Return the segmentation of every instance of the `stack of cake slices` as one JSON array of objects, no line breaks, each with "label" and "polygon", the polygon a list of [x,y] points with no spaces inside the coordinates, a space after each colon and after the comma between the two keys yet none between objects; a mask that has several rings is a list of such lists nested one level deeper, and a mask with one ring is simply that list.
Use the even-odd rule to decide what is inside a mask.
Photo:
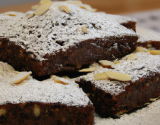
[{"label": "stack of cake slices", "polygon": [[[136,33],[136,21],[127,17],[112,15],[100,12],[93,12],[96,10],[85,4],[79,1],[53,2],[47,0],[42,0],[39,4],[32,7],[33,10],[26,13],[12,12],[8,12],[0,15],[0,62],[0,92],[0,124],[10,125],[11,124],[27,124],[48,125],[52,124],[57,125],[94,125],[94,110],[103,117],[108,117],[130,111],[135,108],[143,106],[149,99],[160,95],[159,89],[160,89],[159,79],[160,75],[160,66],[158,63],[160,60],[158,50],[151,51],[154,46],[142,48],[148,46],[148,41],[144,39]],[[68,77],[72,71],[74,74],[77,70],[80,72],[87,72],[86,74],[72,79]],[[52,77],[41,81],[36,79],[46,78],[50,76]],[[66,74],[66,77],[57,76],[57,74]],[[142,46],[144,47],[137,47],[137,45]],[[159,43],[157,38],[156,43]],[[84,69],[84,67],[90,67]]]}]

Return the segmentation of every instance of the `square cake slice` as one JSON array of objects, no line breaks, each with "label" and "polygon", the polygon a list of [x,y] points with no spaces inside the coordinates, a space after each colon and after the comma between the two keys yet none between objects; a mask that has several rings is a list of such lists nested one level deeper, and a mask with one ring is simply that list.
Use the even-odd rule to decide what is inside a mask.
[{"label": "square cake slice", "polygon": [[[94,121],[94,117],[93,114],[94,108],[92,104],[86,94],[80,89],[76,83],[63,78],[55,77],[55,76],[50,79],[41,82],[34,79],[30,76],[24,80],[18,78],[22,78],[24,72],[20,72],[14,71],[11,66],[6,68],[6,64],[1,62],[0,63],[0,101],[0,124],[3,125],[13,125],[11,124],[20,125],[76,125],[93,125]],[[18,82],[21,80],[23,82]]]},{"label": "square cake slice", "polygon": [[128,55],[122,59],[114,62],[114,63],[110,65],[111,69],[100,66],[94,71],[83,76],[76,78],[76,82],[80,85],[87,94],[93,103],[95,110],[100,116],[104,117],[108,117],[120,114],[126,112],[130,111],[137,107],[141,107],[151,99],[160,95],[160,56],[158,55],[152,55],[148,53],[142,52],[137,52],[139,53],[135,53]]},{"label": "square cake slice", "polygon": [[96,61],[104,59],[111,60],[117,59],[122,57],[130,53],[135,50],[136,44],[138,37],[136,33],[132,29],[128,29],[120,24],[116,19],[110,16],[106,17],[98,13],[88,11],[76,5],[65,2],[61,2],[41,1],[39,6],[38,6],[37,10],[27,12],[24,16],[20,18],[8,19],[0,19],[0,60],[5,61],[12,65],[16,70],[32,71],[34,76],[42,76],[49,75],[60,72],[65,71],[74,71],[81,68],[85,65],[89,65]]}]

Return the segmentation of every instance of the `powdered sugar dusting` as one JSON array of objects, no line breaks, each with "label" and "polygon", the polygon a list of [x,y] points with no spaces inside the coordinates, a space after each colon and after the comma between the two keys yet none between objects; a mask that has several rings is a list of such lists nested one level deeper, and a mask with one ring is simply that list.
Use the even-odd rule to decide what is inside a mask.
[{"label": "powdered sugar dusting", "polygon": [[131,76],[131,81],[133,82],[137,81],[141,77],[149,75],[149,72],[156,72],[160,73],[160,63],[159,65],[160,60],[160,56],[158,55],[151,55],[147,53],[142,52],[136,53],[138,57],[138,59],[136,60],[132,60],[125,58],[121,59],[123,60],[118,60],[121,62],[112,66],[115,69],[110,69],[101,67],[101,66],[96,70],[95,71],[84,76],[82,76],[76,79],[77,80],[81,79],[85,79],[86,81],[90,81],[97,87],[113,95],[117,95],[122,92],[125,91],[125,87],[130,84],[128,83],[130,82],[122,82],[114,80],[115,81],[105,80],[94,80],[94,78],[93,76],[98,73],[103,73],[107,71],[113,71],[122,73],[127,74]]},{"label": "powdered sugar dusting", "polygon": [[0,74],[0,104],[4,104],[9,103],[15,104],[25,102],[32,102],[51,103],[58,103],[65,104],[68,106],[86,106],[90,102],[89,99],[86,94],[82,91],[77,84],[72,81],[67,80],[63,78],[59,78],[62,80],[70,84],[66,85],[63,85],[59,83],[55,83],[52,79],[46,80],[41,82],[36,80],[31,77],[29,77],[20,84],[19,85],[15,84],[11,84],[11,78],[12,78],[17,74],[14,72],[8,72],[4,71],[3,74]]},{"label": "powdered sugar dusting", "polygon": [[[67,2],[53,2],[50,8],[46,13],[41,16],[35,16],[29,19],[25,18],[26,17],[19,19],[14,20],[10,19],[0,19],[0,26],[1,30],[0,33],[0,37],[6,37],[10,38],[10,40],[15,42],[15,43],[28,51],[33,52],[38,60],[44,60],[45,58],[44,59],[45,54],[53,54],[58,51],[62,49],[64,52],[70,46],[74,46],[75,44],[88,39],[102,38],[106,37],[115,36],[120,37],[125,35],[128,36],[133,36],[137,35],[133,31],[122,26],[113,18],[111,16],[105,17],[97,13],[93,13],[72,4],[68,4]],[[68,6],[71,10],[69,14],[65,13],[58,8],[62,5]],[[85,26],[87,29],[87,34],[84,34],[81,29],[82,26]],[[56,41],[62,41],[61,44],[60,44]],[[33,12],[31,11],[30,11],[26,13],[28,14]]]}]

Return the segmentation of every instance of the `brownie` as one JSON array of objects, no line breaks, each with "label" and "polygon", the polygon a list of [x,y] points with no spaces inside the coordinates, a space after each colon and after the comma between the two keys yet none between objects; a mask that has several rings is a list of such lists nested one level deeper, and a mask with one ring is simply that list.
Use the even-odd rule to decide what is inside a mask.
[{"label": "brownie", "polygon": [[[30,76],[19,84],[13,84],[12,79],[20,72],[12,71],[2,70],[0,75],[0,112],[0,125],[9,125],[13,124],[20,125],[69,125],[93,125],[94,121],[94,117],[93,114],[94,108],[91,102],[85,93],[78,86],[75,82],[62,78],[57,78],[64,82],[68,83],[68,85],[61,84],[54,81],[53,78],[42,81],[41,82],[34,79]],[[5,67],[0,68],[3,69]]]},{"label": "brownie", "polygon": [[[128,29],[125,27],[132,27],[128,22],[128,26],[124,27],[111,16],[108,15],[108,19],[97,13],[93,13],[79,7],[75,5],[64,2],[53,2],[51,6],[48,11],[40,16],[36,15],[30,18],[24,17],[16,19],[0,19],[0,42],[0,60],[5,61],[12,65],[16,70],[22,71],[32,71],[33,76],[42,76],[49,75],[64,71],[74,71],[81,68],[86,65],[89,65],[99,60],[105,59],[109,60],[113,60],[124,56],[130,53],[135,50],[136,42],[138,38],[137,34],[132,29]],[[66,5],[70,10],[69,14],[60,9],[61,5]],[[32,14],[33,11],[30,11],[25,14],[27,15]]]},{"label": "brownie", "polygon": [[[86,74],[88,75],[81,76],[75,79],[78,84],[82,87],[84,91],[89,97],[93,103],[96,112],[102,117],[108,117],[118,115],[123,113],[128,112],[136,108],[137,107],[142,107],[145,103],[149,102],[150,98],[158,97],[160,94],[160,70],[160,66],[159,62],[160,60],[160,56],[158,55],[151,55],[147,53],[141,52],[137,53],[136,54],[136,58],[132,58],[132,59],[128,56],[118,61],[120,62],[113,65],[112,64],[112,69],[110,69],[100,66],[94,71],[91,73]],[[119,72],[131,76],[131,80],[129,81],[121,81],[113,79],[103,80],[95,80],[94,77],[95,74],[107,72],[108,71]]]},{"label": "brownie", "polygon": [[137,45],[140,46],[144,47],[148,49],[159,50],[160,48],[160,34],[151,30],[141,28],[137,27],[137,33],[140,35],[138,41],[137,40]]}]

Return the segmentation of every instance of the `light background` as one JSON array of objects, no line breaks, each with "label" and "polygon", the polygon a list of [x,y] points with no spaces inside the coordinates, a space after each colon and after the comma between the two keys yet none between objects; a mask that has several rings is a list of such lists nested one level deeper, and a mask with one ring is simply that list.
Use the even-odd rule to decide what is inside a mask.
[{"label": "light background", "polygon": [[26,3],[35,2],[41,1],[39,0],[0,0],[0,6],[13,5]]}]

